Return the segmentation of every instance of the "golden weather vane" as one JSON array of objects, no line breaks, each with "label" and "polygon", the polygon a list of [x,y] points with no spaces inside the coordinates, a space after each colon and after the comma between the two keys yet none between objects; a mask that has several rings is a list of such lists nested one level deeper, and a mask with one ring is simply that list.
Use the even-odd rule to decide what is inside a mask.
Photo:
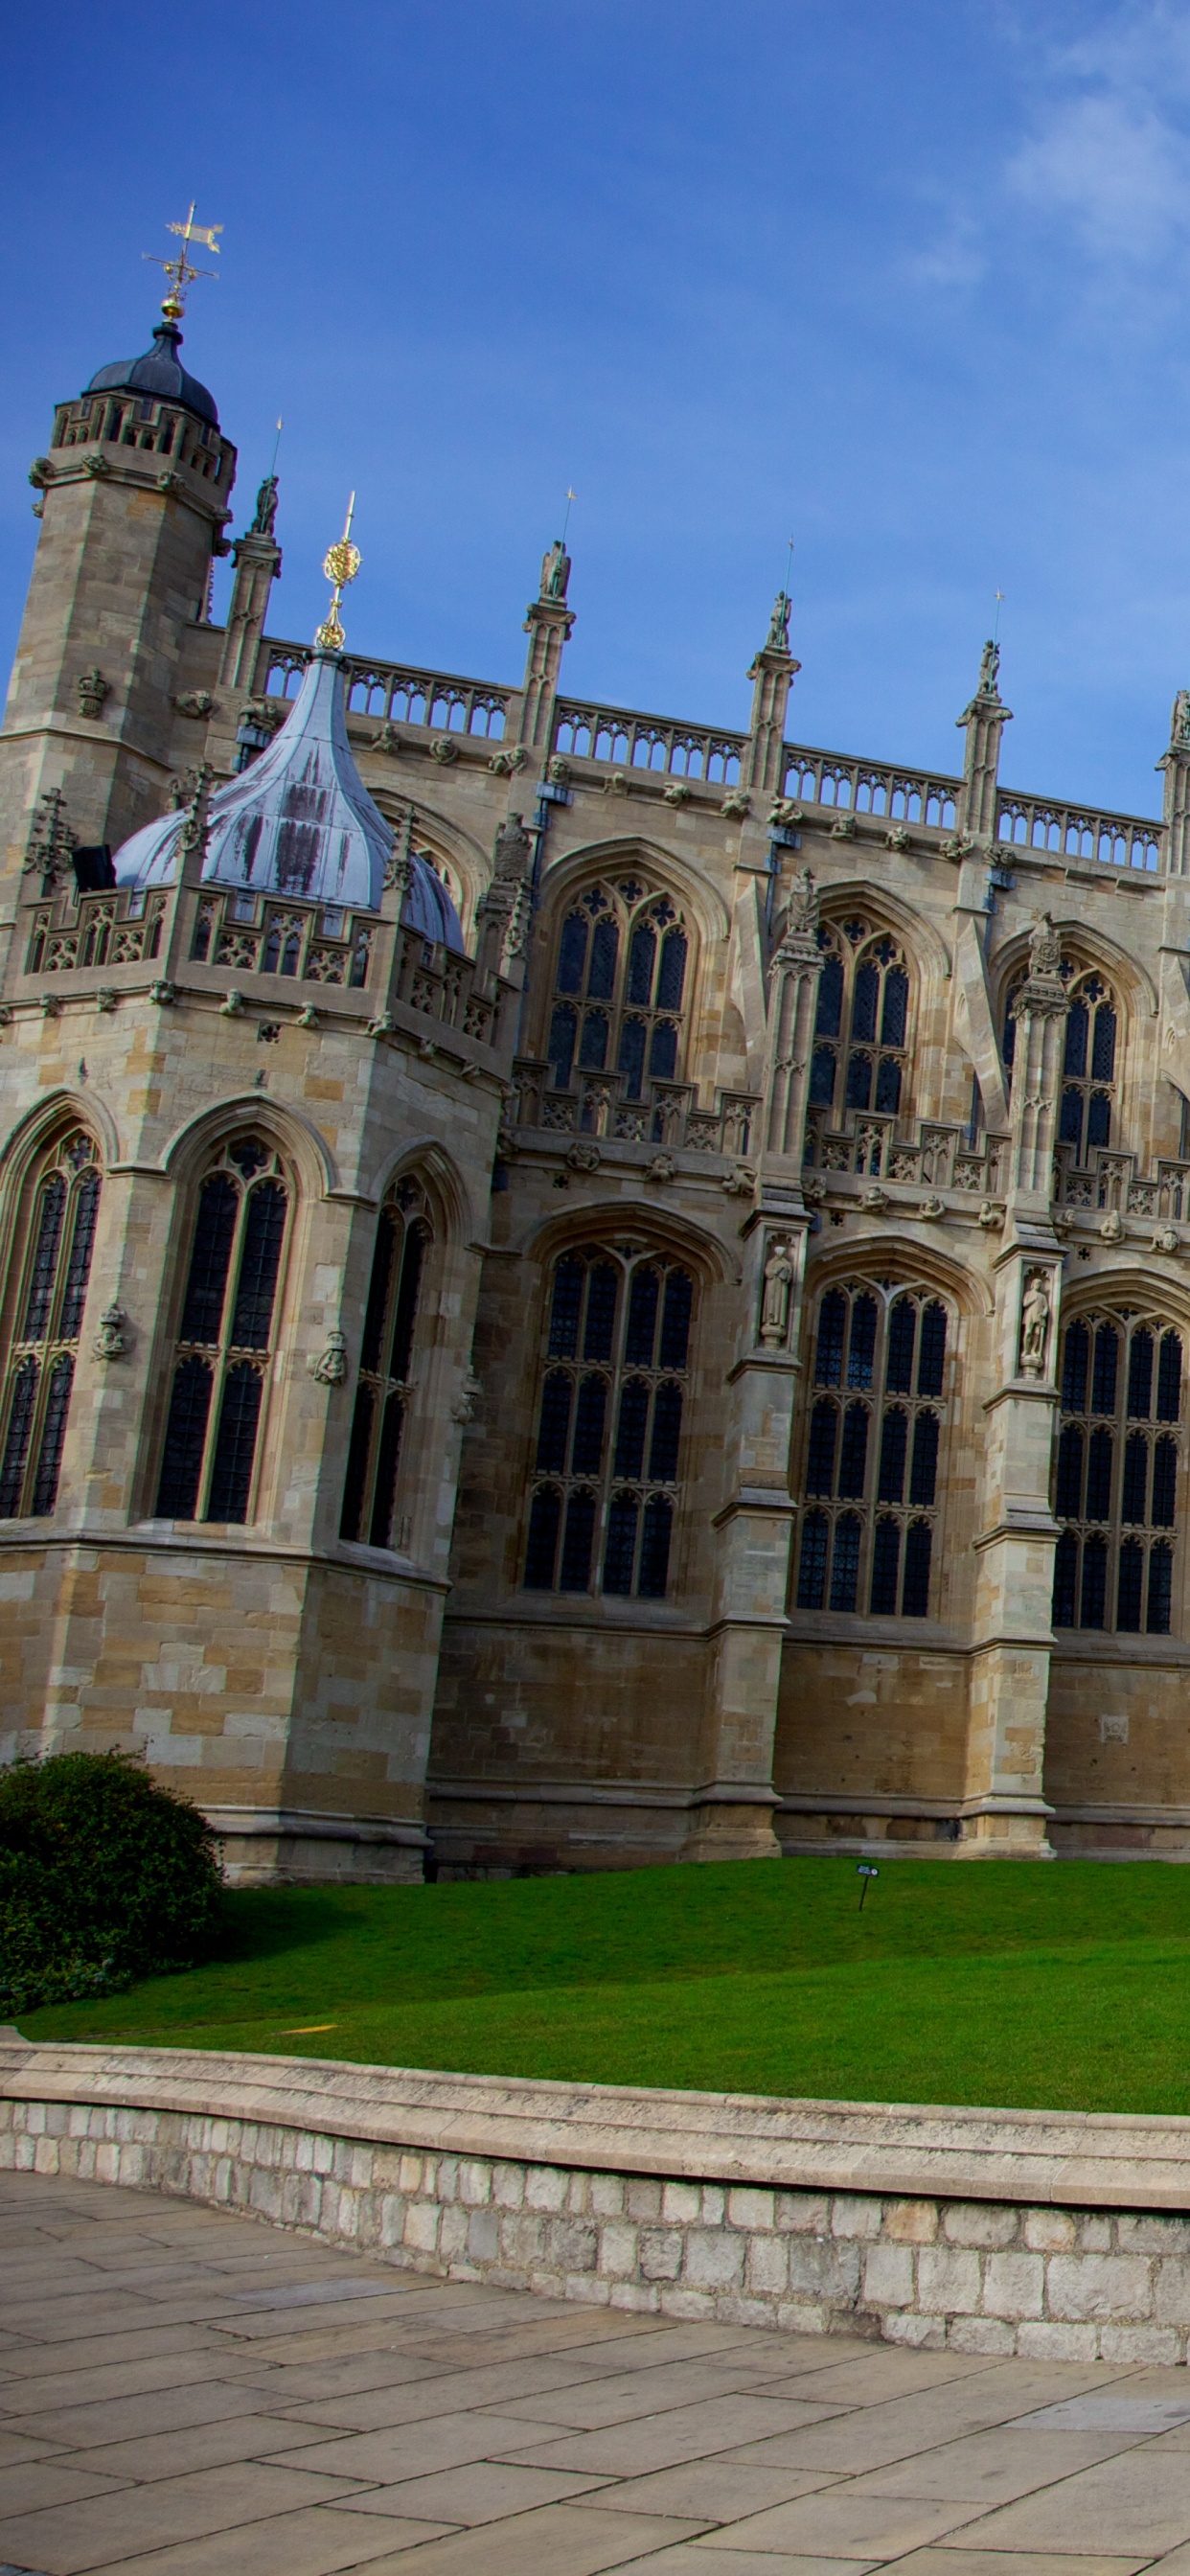
[{"label": "golden weather vane", "polygon": [[195,201],[191,202],[186,222],[169,222],[167,228],[181,239],[180,251],[171,261],[152,254],[143,254],[147,260],[162,267],[170,284],[170,292],[161,307],[168,320],[177,321],[184,314],[186,290],[190,282],[201,276],[214,278],[218,273],[193,266],[187,254],[193,245],[201,245],[218,255],[220,250],[218,236],[225,227],[218,225],[202,227],[194,223]]},{"label": "golden weather vane", "polygon": [[324,559],[323,568],[324,576],[334,586],[326,618],[316,631],[314,640],[317,648],[340,653],[346,640],[338,614],[342,591],[357,577],[362,561],[360,551],[350,538],[356,495],[351,493],[342,537],[331,545]]}]

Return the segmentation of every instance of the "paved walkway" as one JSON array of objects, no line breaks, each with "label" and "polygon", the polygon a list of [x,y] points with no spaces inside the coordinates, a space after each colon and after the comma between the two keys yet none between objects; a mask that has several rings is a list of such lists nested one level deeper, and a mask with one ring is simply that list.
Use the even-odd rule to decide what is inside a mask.
[{"label": "paved walkway", "polygon": [[1135,2576],[1151,2566],[1190,2576],[1190,2372],[990,2360],[644,2318],[432,2280],[158,2195],[4,2173],[0,2190],[0,2561],[41,2576],[325,2576],[358,2568],[374,2576],[585,2576],[627,2566],[657,2576],[847,2576],[894,2565],[902,2576]]}]

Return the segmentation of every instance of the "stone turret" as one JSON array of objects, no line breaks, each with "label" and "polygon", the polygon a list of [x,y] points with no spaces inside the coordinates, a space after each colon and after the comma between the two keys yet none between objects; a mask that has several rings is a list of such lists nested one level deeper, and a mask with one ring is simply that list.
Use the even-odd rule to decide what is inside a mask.
[{"label": "stone turret", "polygon": [[162,805],[168,787],[175,698],[214,677],[218,648],[207,618],[212,557],[222,551],[237,453],[221,432],[212,395],[182,366],[177,320],[167,314],[142,357],[101,367],[78,396],[57,405],[49,450],[31,468],[40,533],[0,745],[0,863],[11,874],[23,865],[32,815],[42,795],[61,789],[70,830],[81,843],[116,845]]},{"label": "stone turret", "polygon": [[783,590],[775,600],[768,637],[747,671],[754,687],[748,750],[741,772],[740,786],[743,791],[780,794],[782,785],[781,760],[788,695],[793,679],[802,666],[789,651],[790,598]]}]

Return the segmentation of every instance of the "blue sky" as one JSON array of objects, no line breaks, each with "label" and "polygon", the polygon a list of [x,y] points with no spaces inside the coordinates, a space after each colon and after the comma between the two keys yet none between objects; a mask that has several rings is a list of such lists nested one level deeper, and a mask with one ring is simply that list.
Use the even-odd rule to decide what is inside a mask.
[{"label": "blue sky", "polygon": [[0,248],[7,316],[0,561],[6,655],[14,642],[35,537],[26,467],[46,441],[52,406],[105,361],[147,345],[159,288],[141,258],[188,203],[224,227],[219,286],[192,289],[185,348],[240,449],[237,524],[244,524],[282,412],[282,579],[271,630],[306,637],[322,611],[321,556],[354,484],[364,568],[346,615],[350,647],[500,680],[520,672],[523,606],[573,483],[570,691],[693,718],[745,719],[748,664],[795,538],[793,645],[803,664],[789,726],[796,739],[948,767],[999,587],[1010,783],[1154,811],[1171,695],[1190,680],[1190,365],[1185,277],[1190,228],[1190,14],[1184,6],[969,0],[388,0],[207,1],[198,15],[122,0],[114,11],[66,0],[49,25],[27,12],[9,38],[3,121],[7,208]]}]

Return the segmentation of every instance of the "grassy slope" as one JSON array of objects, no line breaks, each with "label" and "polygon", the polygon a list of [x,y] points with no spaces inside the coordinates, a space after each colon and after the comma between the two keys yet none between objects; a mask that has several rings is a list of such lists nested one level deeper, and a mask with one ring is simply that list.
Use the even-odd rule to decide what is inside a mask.
[{"label": "grassy slope", "polygon": [[890,1863],[857,1913],[858,1880],[846,1861],[827,1859],[422,1888],[258,1892],[231,1896],[221,1955],[185,1977],[147,1981],[128,1995],[29,2014],[21,2025],[30,2036],[224,2047],[492,2072],[822,2096],[1190,2112],[1190,1872],[1162,1866]]}]

